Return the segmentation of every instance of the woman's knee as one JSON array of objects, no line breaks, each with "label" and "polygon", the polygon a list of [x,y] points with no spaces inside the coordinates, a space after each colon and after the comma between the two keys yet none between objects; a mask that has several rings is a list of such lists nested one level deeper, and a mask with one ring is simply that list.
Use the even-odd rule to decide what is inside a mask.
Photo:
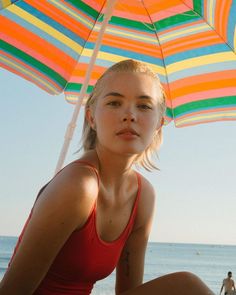
[{"label": "woman's knee", "polygon": [[202,293],[198,292],[201,294],[205,294],[206,291],[206,294],[213,294],[207,286],[198,276],[193,273],[186,271],[182,271],[184,272],[179,272],[172,274],[175,275],[175,281],[185,286],[189,291],[198,289],[200,292],[200,289]]}]

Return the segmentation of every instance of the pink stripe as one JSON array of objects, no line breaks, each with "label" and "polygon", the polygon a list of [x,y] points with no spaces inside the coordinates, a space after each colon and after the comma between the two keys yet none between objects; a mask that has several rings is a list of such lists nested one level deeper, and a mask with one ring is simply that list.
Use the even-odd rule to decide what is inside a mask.
[{"label": "pink stripe", "polygon": [[201,100],[214,98],[228,96],[236,95],[236,87],[228,87],[230,88],[225,88],[213,90],[206,91],[194,93],[176,98],[173,100],[172,101],[173,108],[184,104],[187,103]]},{"label": "pink stripe", "polygon": [[[128,12],[122,11],[114,11],[113,15],[118,17],[125,18],[131,20],[143,22],[150,23],[150,19],[148,15],[147,14],[145,15],[140,15],[132,13],[127,11]],[[145,13],[145,10],[144,11]]]},{"label": "pink stripe", "polygon": [[195,8],[194,7],[193,0],[186,0],[184,1],[186,5],[187,6],[191,9]]},{"label": "pink stripe", "polygon": [[[166,48],[162,50],[165,51],[169,51],[172,49],[176,49],[180,47],[184,44],[186,47],[186,45],[190,45],[192,44],[196,45],[196,40],[190,39],[189,36],[185,36],[178,39],[178,43],[174,43],[173,45],[168,45],[168,42],[170,43],[174,41],[172,40],[164,41],[163,44],[165,43]],[[215,44],[223,43],[223,41],[221,40],[216,40],[218,41],[213,43],[211,40],[213,40],[217,37],[214,35],[210,36],[204,37],[199,38],[197,43],[204,41],[208,41],[205,43],[212,44],[210,45],[217,43]],[[173,54],[172,52],[169,52],[169,54],[166,54],[166,57]],[[201,44],[200,46],[202,46]]]},{"label": "pink stripe", "polygon": [[41,88],[52,94],[57,94],[62,92],[62,88],[57,85],[54,81],[48,78],[49,77],[42,74],[42,73],[36,70],[34,69],[36,68],[31,67],[27,64],[26,64],[14,57],[5,53],[0,51],[2,56],[4,56],[8,59],[7,60],[13,61],[13,63],[17,65],[21,65],[21,67],[28,69],[29,72],[33,72],[36,75],[42,78],[40,79],[49,82],[47,83],[53,86],[55,90],[55,92],[52,92],[52,90],[43,85],[39,82],[30,76],[25,75],[24,73],[19,70],[16,69],[2,63],[1,63],[3,67],[12,72],[15,73],[20,76],[31,82],[32,82],[37,85]]},{"label": "pink stripe", "polygon": [[[66,69],[60,67],[45,56],[38,53],[34,51],[30,48],[24,45],[24,43],[20,42],[15,39],[9,38],[10,37],[4,34],[1,34],[2,39],[13,46],[26,53],[47,66],[52,69],[56,72],[60,74],[63,78],[67,80],[70,76],[72,74],[67,71],[66,73]],[[66,55],[64,54],[66,53],[62,52],[63,55]],[[68,55],[67,58],[69,58]]]},{"label": "pink stripe", "polygon": [[[177,118],[175,118],[175,125],[180,127],[187,126],[192,126],[198,124],[214,122],[221,121],[229,121],[236,120],[236,109],[235,107],[231,107],[229,108],[209,109],[208,110],[200,111],[184,115]],[[197,119],[196,117],[200,116],[201,114],[206,115],[217,114],[218,112],[218,117],[202,119]],[[224,115],[225,112],[228,112],[231,111],[235,112],[235,116],[231,116],[230,118]],[[194,121],[180,123],[178,122],[184,119],[189,119],[187,118],[192,118],[196,120]]]},{"label": "pink stripe", "polygon": [[181,4],[179,5],[174,6],[169,9],[162,10],[158,12],[151,15],[152,21],[155,22],[173,16],[177,14],[183,13],[189,11],[189,7],[186,7],[186,5]]},{"label": "pink stripe", "polygon": [[[179,30],[183,28],[189,27],[190,25],[190,24],[186,24],[186,23],[182,25],[178,25],[177,27],[173,27],[169,29],[165,29],[165,30],[157,34],[161,35],[159,36],[165,35],[169,32],[173,33],[177,30]],[[201,20],[197,20],[199,21],[192,22],[191,21],[191,26],[205,24],[207,24]]]},{"label": "pink stripe", "polygon": [[[83,84],[85,79],[85,77],[77,76],[71,76],[70,81],[69,79],[69,83],[76,83]],[[91,85],[95,85],[95,84],[97,81],[97,79],[92,79],[92,77],[89,81],[90,86]],[[102,76],[102,73],[101,74]]]},{"label": "pink stripe", "polygon": [[234,121],[236,120],[236,116],[235,118],[230,117],[232,118],[230,118],[220,116],[219,118],[209,119],[206,120],[206,119],[200,121],[198,120],[191,122],[185,123],[187,122],[181,123],[179,123],[179,119],[180,120],[183,118],[181,117],[177,119],[175,119],[175,126],[178,127],[184,127],[197,125],[207,123],[212,123],[220,121],[220,122],[225,121]]},{"label": "pink stripe", "polygon": [[236,107],[223,107],[225,108],[210,109],[194,112],[187,114],[181,116],[181,118],[185,118],[194,117],[196,113],[197,114],[207,114],[205,115],[210,114],[208,115],[213,114],[215,113],[216,115],[217,113],[221,114],[225,112],[234,111],[236,111]]},{"label": "pink stripe", "polygon": [[100,11],[102,6],[105,4],[103,3],[107,1],[103,0],[105,1],[96,1],[92,0],[94,1],[88,0],[84,0],[83,2],[87,4],[87,5],[91,7],[97,11]]},{"label": "pink stripe", "polygon": [[57,92],[53,92],[42,84],[39,83],[35,80],[30,79],[29,76],[23,75],[22,72],[20,72],[0,62],[0,66],[22,78],[23,78],[28,81],[36,85],[40,88],[52,95],[58,94]]},{"label": "pink stripe", "polygon": [[220,72],[213,72],[204,74],[200,74],[193,77],[189,77],[180,79],[170,83],[172,91],[178,89],[184,88],[187,86],[194,85],[197,83],[205,83],[215,81],[215,82],[217,86],[217,81],[221,81],[223,77],[226,83],[228,81],[226,80],[236,79],[236,71],[234,70],[223,70]]}]

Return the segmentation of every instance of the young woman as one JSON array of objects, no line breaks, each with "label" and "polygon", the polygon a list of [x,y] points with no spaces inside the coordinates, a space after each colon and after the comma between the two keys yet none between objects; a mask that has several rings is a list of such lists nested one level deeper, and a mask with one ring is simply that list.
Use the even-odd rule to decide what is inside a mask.
[{"label": "young woman", "polygon": [[155,167],[150,158],[161,144],[163,118],[165,107],[164,93],[157,77],[145,64],[129,60],[125,60],[110,67],[98,81],[86,105],[83,141],[84,153],[80,159],[71,163],[62,170],[41,190],[19,240],[8,269],[0,285],[0,295],[23,295],[36,294],[40,295],[65,294],[89,295],[95,282],[107,276],[116,268],[116,279],[115,294],[130,295],[148,294],[197,295],[213,294],[196,276],[190,273],[182,272],[164,276],[142,285],[145,251],[152,222],[155,194],[151,184],[142,176],[133,169],[134,164],[140,165],[149,170]]}]

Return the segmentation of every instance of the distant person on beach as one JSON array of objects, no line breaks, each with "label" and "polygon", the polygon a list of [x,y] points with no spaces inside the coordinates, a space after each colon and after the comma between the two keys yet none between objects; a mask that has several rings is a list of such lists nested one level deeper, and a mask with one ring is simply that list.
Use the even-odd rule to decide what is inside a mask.
[{"label": "distant person on beach", "polygon": [[220,292],[221,295],[222,292],[224,288],[224,295],[228,295],[232,294],[233,289],[235,291],[236,291],[235,286],[234,280],[232,278],[232,273],[230,270],[227,275],[227,278],[224,279],[222,285]]},{"label": "distant person on beach", "polygon": [[83,135],[83,146],[84,152],[80,158],[66,166],[47,184],[41,189],[28,219],[16,246],[14,253],[4,277],[0,284],[0,295],[60,295],[89,295],[96,281],[105,278],[116,268],[116,283],[113,294],[120,295],[150,295],[154,294],[187,295],[214,295],[198,277],[191,273],[181,272],[166,275],[143,284],[144,258],[153,216],[155,194],[152,186],[147,179],[133,169],[134,165],[150,170],[155,168],[152,157],[161,144],[163,119],[165,111],[165,96],[159,80],[154,72],[146,64],[130,60],[125,60],[114,65],[106,71],[96,84],[85,106],[85,117]]}]

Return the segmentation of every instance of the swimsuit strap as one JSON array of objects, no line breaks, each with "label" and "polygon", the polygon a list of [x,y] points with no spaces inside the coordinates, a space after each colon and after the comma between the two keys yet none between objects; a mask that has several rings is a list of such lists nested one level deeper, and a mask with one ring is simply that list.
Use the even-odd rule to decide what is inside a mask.
[{"label": "swimsuit strap", "polygon": [[98,170],[97,169],[94,165],[87,161],[81,160],[77,160],[73,162],[70,164],[77,163],[86,164],[84,165],[91,167],[89,168],[93,168],[92,169],[96,175],[98,183],[98,188],[100,183],[100,182]]}]

